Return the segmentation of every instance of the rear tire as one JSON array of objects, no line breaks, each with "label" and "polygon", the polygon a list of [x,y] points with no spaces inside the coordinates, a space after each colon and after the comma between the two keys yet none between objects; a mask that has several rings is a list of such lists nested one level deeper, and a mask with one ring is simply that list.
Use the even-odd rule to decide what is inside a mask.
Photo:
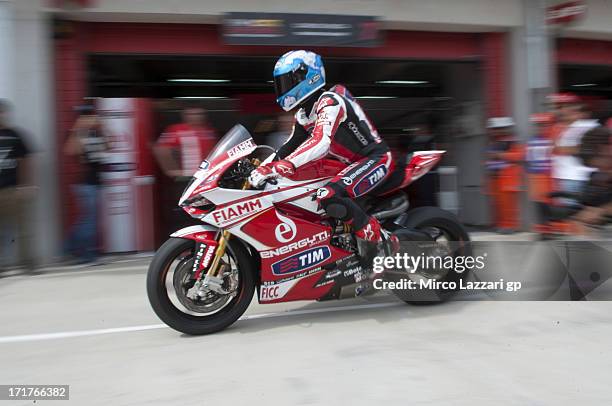
[{"label": "rear tire", "polygon": [[157,316],[170,327],[185,334],[194,335],[208,334],[222,330],[236,321],[248,308],[255,290],[255,272],[249,254],[242,244],[229,240],[228,250],[236,263],[239,273],[239,283],[237,295],[224,307],[212,314],[198,316],[186,313],[177,308],[170,299],[166,285],[166,279],[170,266],[181,253],[194,249],[196,244],[192,240],[177,238],[171,238],[162,245],[155,255],[149,267],[147,278],[147,292],[150,303]]},{"label": "rear tire", "polygon": [[[469,235],[456,217],[451,213],[436,207],[421,207],[409,211],[405,214],[401,225],[395,228],[394,233],[399,238],[402,250],[412,256],[416,256],[428,252],[422,247],[432,242],[414,242],[414,234],[410,230],[428,231],[435,230],[441,231],[451,246],[452,256],[468,256],[472,254]],[[419,289],[394,289],[393,293],[402,300],[408,303],[416,305],[426,305],[440,303],[450,298],[458,289],[460,281],[464,280],[468,277],[469,269],[459,273],[454,269],[436,276],[434,280],[442,282],[454,282],[455,288],[451,289],[429,289],[425,288]],[[396,282],[402,279],[409,279],[413,280],[426,279],[433,276],[417,271],[413,274],[390,274],[385,279]]]}]

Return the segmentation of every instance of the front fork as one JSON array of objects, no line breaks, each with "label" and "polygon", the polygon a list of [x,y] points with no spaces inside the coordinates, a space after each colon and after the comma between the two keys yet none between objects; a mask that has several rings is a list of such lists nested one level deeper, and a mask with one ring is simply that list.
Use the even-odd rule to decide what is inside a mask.
[{"label": "front fork", "polygon": [[[220,264],[222,258],[225,254],[228,242],[231,235],[229,231],[224,230],[220,233],[214,256],[210,267],[201,283],[203,288],[209,289],[221,294],[225,294],[229,293],[222,287],[223,281],[222,275],[218,275],[221,268]],[[246,190],[250,188],[249,180],[245,180],[241,189]],[[253,159],[252,162],[256,167],[259,166],[260,161],[257,159]],[[201,279],[201,275],[197,275],[198,283]]]},{"label": "front fork", "polygon": [[220,294],[226,294],[231,293],[222,286],[224,282],[223,276],[220,271],[223,267],[221,265],[221,260],[225,253],[230,235],[229,231],[225,230],[220,232],[219,238],[217,242],[217,246],[210,266],[203,279],[202,278],[203,271],[196,271],[196,282],[197,290],[203,293],[207,290],[210,290]]},{"label": "front fork", "polygon": [[225,253],[230,235],[229,231],[225,230],[220,233],[220,236],[217,242],[217,245],[213,259],[209,269],[205,276],[215,277],[217,275],[221,259],[225,254]]}]

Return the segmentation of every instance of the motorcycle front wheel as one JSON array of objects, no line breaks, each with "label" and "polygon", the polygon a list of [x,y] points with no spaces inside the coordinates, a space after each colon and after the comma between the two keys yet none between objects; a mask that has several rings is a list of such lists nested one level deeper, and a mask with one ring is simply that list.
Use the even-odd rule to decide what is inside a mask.
[{"label": "motorcycle front wheel", "polygon": [[149,267],[147,275],[147,294],[153,310],[162,321],[175,330],[190,335],[200,335],[213,333],[224,329],[236,321],[247,309],[252,299],[255,289],[255,271],[247,251],[240,243],[230,240],[222,261],[224,265],[224,288],[232,293],[222,294],[210,291],[202,296],[194,294],[194,285],[193,264],[195,256],[195,241],[178,238],[170,238],[157,251]]}]

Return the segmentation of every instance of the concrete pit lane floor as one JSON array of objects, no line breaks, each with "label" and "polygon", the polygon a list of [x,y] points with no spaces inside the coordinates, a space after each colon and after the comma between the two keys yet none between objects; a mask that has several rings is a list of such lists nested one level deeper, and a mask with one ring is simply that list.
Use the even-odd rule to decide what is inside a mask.
[{"label": "concrete pit lane floor", "polygon": [[[523,302],[461,301],[432,306],[409,306],[388,295],[379,295],[361,299],[318,303],[306,302],[272,305],[252,304],[245,317],[223,332],[208,336],[188,337],[164,326],[150,308],[145,291],[146,259],[84,269],[74,269],[34,276],[16,276],[0,278],[0,384],[70,384],[70,400],[56,404],[93,405],[316,405],[350,404],[365,405],[608,405],[612,404],[609,386],[612,375],[612,302]],[[0,400],[0,404],[33,405],[33,401],[9,402]]]}]

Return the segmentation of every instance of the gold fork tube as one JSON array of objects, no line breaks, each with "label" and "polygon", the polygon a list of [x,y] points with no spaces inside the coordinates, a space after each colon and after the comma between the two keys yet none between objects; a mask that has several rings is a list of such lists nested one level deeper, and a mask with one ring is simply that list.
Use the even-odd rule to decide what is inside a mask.
[{"label": "gold fork tube", "polygon": [[[219,264],[226,251],[228,241],[231,235],[229,231],[225,230],[221,233],[219,240],[218,245],[215,251],[215,255],[212,262],[210,267],[207,273],[208,276],[216,276],[219,268]],[[247,190],[250,186],[247,179],[242,186],[242,190]],[[254,165],[258,166],[260,161],[256,159],[253,161]]]},{"label": "gold fork tube", "polygon": [[230,232],[226,230],[221,233],[215,253],[213,260],[209,269],[206,275],[212,276],[216,276],[217,270],[218,270],[221,259],[224,255],[226,250],[228,240],[230,236]]}]

